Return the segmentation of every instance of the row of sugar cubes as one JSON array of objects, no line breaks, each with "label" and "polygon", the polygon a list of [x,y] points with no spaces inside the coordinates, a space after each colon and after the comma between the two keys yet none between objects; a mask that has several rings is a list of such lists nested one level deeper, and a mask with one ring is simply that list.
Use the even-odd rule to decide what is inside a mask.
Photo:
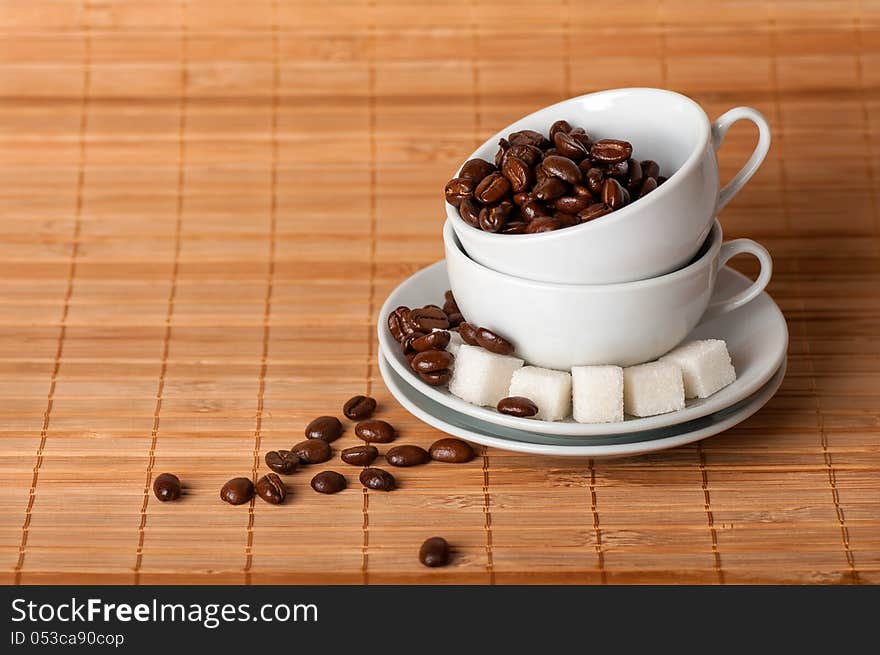
[{"label": "row of sugar cubes", "polygon": [[674,411],[685,408],[685,398],[705,398],[733,382],[736,376],[725,342],[720,340],[704,340],[690,342],[675,349],[656,361],[625,368],[614,366],[578,366],[567,372],[524,365],[524,361],[515,357],[498,355],[476,346],[456,344],[456,361],[449,387],[451,393],[475,405],[494,406],[505,396],[521,396],[529,399],[537,405],[539,411],[534,418],[552,421],[562,420],[573,414],[575,421],[586,423],[616,422],[624,420],[624,413],[638,417],[645,417]]}]

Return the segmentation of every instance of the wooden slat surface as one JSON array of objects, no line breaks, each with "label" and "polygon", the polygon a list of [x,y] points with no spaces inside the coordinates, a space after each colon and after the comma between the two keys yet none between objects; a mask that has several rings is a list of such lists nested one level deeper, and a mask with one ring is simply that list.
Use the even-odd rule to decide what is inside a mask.
[{"label": "wooden slat surface", "polygon": [[[0,4],[0,469],[0,581],[28,583],[693,582],[879,583],[880,579],[880,135],[880,3],[746,0],[705,3],[659,0],[620,3],[477,0],[437,2],[162,0],[33,0]],[[395,405],[378,375],[372,324],[378,306],[399,280],[441,257],[442,186],[460,158],[500,126],[543,105],[591,90],[632,84],[667,87],[690,94],[714,116],[739,103],[757,106],[772,122],[775,144],[760,172],[722,215],[727,235],[757,238],[770,247],[777,267],[770,291],[787,316],[791,333],[789,373],[780,392],[765,409],[737,428],[706,442],[651,456],[615,461],[539,458],[488,449],[469,465],[421,467],[400,472],[401,490],[391,494],[363,493],[351,468],[347,492],[322,498],[307,487],[313,469],[291,477],[292,496],[285,506],[226,507],[216,496],[226,478],[263,471],[262,452],[294,443],[310,417],[338,411],[350,394],[371,392],[406,441],[427,445],[439,435]],[[452,567],[427,571],[415,561],[419,543],[431,534],[445,535],[458,551]],[[149,493],[150,478],[163,470],[178,473],[188,492],[180,503],[159,504]],[[721,159],[728,178],[751,149],[756,136],[738,125],[726,140]],[[356,443],[350,428],[338,446]]]}]

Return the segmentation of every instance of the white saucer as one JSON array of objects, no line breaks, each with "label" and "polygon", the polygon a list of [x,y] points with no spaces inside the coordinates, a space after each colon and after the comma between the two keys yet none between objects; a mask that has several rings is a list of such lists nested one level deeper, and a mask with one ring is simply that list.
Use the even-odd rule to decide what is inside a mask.
[{"label": "white saucer", "polygon": [[616,435],[592,437],[568,437],[524,431],[488,423],[460,413],[432,400],[408,384],[393,370],[386,357],[380,351],[379,358],[380,372],[390,393],[414,416],[445,433],[495,448],[532,454],[600,458],[634,456],[658,451],[695,442],[722,432],[747,419],[767,403],[781,385],[786,369],[785,360],[767,384],[757,392],[744,400],[718,412],[672,427]]},{"label": "white saucer", "polygon": [[[673,426],[718,412],[747,398],[763,387],[785,361],[788,344],[788,329],[783,315],[770,296],[765,293],[743,307],[698,325],[687,339],[716,338],[726,340],[737,374],[737,381],[708,398],[688,401],[686,408],[677,412],[646,418],[628,418],[620,423],[582,424],[572,420],[549,422],[503,415],[491,408],[477,407],[452,395],[446,388],[433,387],[422,382],[408,365],[398,345],[387,328],[387,315],[398,306],[420,307],[431,303],[442,304],[445,291],[449,288],[445,262],[441,261],[421,270],[403,282],[390,294],[380,311],[377,328],[380,343],[390,365],[403,380],[431,400],[472,418],[499,426],[548,435],[552,434],[570,437],[622,434]],[[751,282],[744,276],[730,268],[722,268],[719,272],[713,299],[726,298],[747,287]]]}]

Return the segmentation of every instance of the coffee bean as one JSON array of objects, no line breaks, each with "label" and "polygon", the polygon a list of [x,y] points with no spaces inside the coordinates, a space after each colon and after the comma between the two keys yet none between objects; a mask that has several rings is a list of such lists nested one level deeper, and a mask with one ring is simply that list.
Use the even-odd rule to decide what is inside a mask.
[{"label": "coffee bean", "polygon": [[252,482],[249,478],[241,477],[230,479],[221,487],[220,497],[223,501],[233,505],[240,505],[248,502],[253,498],[255,489]]},{"label": "coffee bean", "polygon": [[490,205],[498,202],[510,192],[511,188],[509,181],[500,173],[495,172],[483,179],[476,188],[474,192],[474,197],[484,205]]},{"label": "coffee bean", "polygon": [[459,309],[451,290],[447,290],[444,294],[444,304],[442,309],[447,315],[454,312],[459,312]]},{"label": "coffee bean", "polygon": [[526,233],[530,234],[537,233],[554,231],[562,228],[562,223],[557,218],[548,216],[541,216],[530,222],[526,229]]},{"label": "coffee bean", "polygon": [[547,210],[543,204],[535,198],[526,202],[521,208],[521,214],[527,221],[531,221],[541,216],[547,216],[548,214]]},{"label": "coffee bean", "polygon": [[295,472],[299,463],[299,457],[288,450],[280,450],[276,451],[270,451],[265,454],[265,462],[270,469],[277,473],[285,475],[289,475]]},{"label": "coffee bean", "polygon": [[421,380],[431,386],[442,386],[446,384],[451,380],[452,374],[451,369],[442,369],[440,370],[426,373],[418,372],[418,375]]},{"label": "coffee bean", "polygon": [[631,158],[628,162],[628,171],[629,171],[627,183],[627,189],[632,193],[636,193],[641,187],[643,180],[643,176],[641,164],[637,161]]},{"label": "coffee bean", "polygon": [[475,158],[467,161],[462,167],[457,177],[471,180],[478,183],[488,175],[495,171],[495,167],[490,163],[479,158]]},{"label": "coffee bean", "polygon": [[605,163],[613,163],[623,161],[631,157],[632,153],[632,145],[626,141],[614,139],[603,139],[594,143],[591,149],[590,154],[593,159]]},{"label": "coffee bean", "polygon": [[407,353],[404,355],[405,359],[406,360],[408,365],[411,365],[412,360],[415,356],[417,354],[414,350],[413,352]]},{"label": "coffee bean", "polygon": [[465,198],[460,204],[459,209],[459,213],[461,217],[465,222],[474,227],[479,227],[479,218],[480,208],[477,202],[472,198]]},{"label": "coffee bean", "polygon": [[663,184],[667,181],[667,177],[661,175],[657,177],[657,185],[659,186]]},{"label": "coffee bean", "polygon": [[449,561],[450,551],[448,543],[443,537],[433,537],[426,540],[419,549],[419,561],[424,565],[428,567],[441,567],[446,565]]},{"label": "coffee bean", "polygon": [[347,487],[347,482],[345,477],[337,472],[328,470],[315,475],[311,481],[311,486],[316,492],[324,494],[332,494],[337,493],[343,490]]},{"label": "coffee bean", "polygon": [[427,463],[430,459],[429,453],[424,449],[415,445],[401,445],[389,449],[385,455],[385,459],[390,465],[400,467],[407,467],[419,465]]},{"label": "coffee bean", "polygon": [[505,159],[502,170],[502,174],[509,181],[511,189],[515,194],[526,190],[533,182],[534,175],[532,170],[526,162],[515,156],[509,154]]},{"label": "coffee bean", "polygon": [[554,212],[554,218],[561,224],[561,228],[570,227],[578,224],[579,220],[576,214],[561,212]]},{"label": "coffee bean", "polygon": [[574,196],[562,196],[554,201],[553,205],[557,212],[561,212],[569,214],[576,214],[593,203],[591,195],[583,196],[572,195]]},{"label": "coffee bean", "polygon": [[341,453],[341,457],[342,461],[355,466],[367,466],[373,462],[378,456],[379,452],[377,448],[371,445],[366,444],[345,449]]},{"label": "coffee bean", "polygon": [[513,146],[523,144],[531,145],[540,148],[542,148],[549,144],[549,141],[540,133],[533,130],[522,130],[508,135],[508,141]]},{"label": "coffee bean", "polygon": [[169,473],[163,473],[154,478],[153,489],[154,493],[157,499],[163,502],[176,500],[180,497],[181,491],[181,484],[179,479],[176,475]]},{"label": "coffee bean", "polygon": [[290,450],[294,454],[299,458],[301,463],[306,464],[312,464],[321,463],[329,460],[332,455],[332,450],[328,442],[321,439],[308,439],[294,445]]},{"label": "coffee bean", "polygon": [[638,198],[643,197],[649,193],[657,188],[658,182],[655,178],[649,177],[644,180],[644,182],[638,192]]},{"label": "coffee bean", "polygon": [[572,127],[567,121],[563,120],[558,120],[552,124],[549,130],[549,136],[551,141],[557,132],[561,132],[566,134],[571,133]]},{"label": "coffee bean", "polygon": [[322,439],[327,442],[333,442],[341,436],[344,428],[340,420],[333,416],[320,416],[309,423],[306,427],[304,432],[307,439]]},{"label": "coffee bean", "polygon": [[589,152],[593,144],[592,140],[586,132],[582,128],[578,127],[579,128],[574,128],[568,133],[570,137],[579,142],[587,152]]},{"label": "coffee bean", "polygon": [[629,200],[629,196],[627,192],[616,179],[607,177],[603,185],[602,196],[603,201],[612,211],[626,205]]},{"label": "coffee bean", "polygon": [[406,355],[411,353],[415,353],[416,351],[412,344],[416,340],[426,335],[425,332],[418,331],[410,334],[406,335],[401,343],[401,351]]},{"label": "coffee bean", "polygon": [[596,197],[600,198],[605,177],[604,172],[598,168],[590,168],[585,175],[586,181],[586,185],[590,192]]},{"label": "coffee bean", "polygon": [[533,416],[537,414],[538,408],[536,404],[528,398],[519,396],[511,396],[501,399],[497,404],[497,411],[501,413],[517,417],[521,417],[525,418]]},{"label": "coffee bean", "polygon": [[506,154],[510,149],[511,145],[505,138],[500,139],[498,144],[499,148],[495,155],[494,162],[496,169],[500,169],[503,163],[503,159]]},{"label": "coffee bean", "polygon": [[509,201],[505,200],[495,206],[482,209],[479,216],[479,226],[485,231],[494,233],[500,231],[506,223],[507,219],[511,214],[514,205]]},{"label": "coffee bean", "polygon": [[418,352],[422,352],[432,350],[444,350],[450,341],[450,334],[446,331],[436,331],[420,337],[412,342],[413,349]]},{"label": "coffee bean", "polygon": [[387,443],[393,441],[396,436],[396,432],[392,425],[384,421],[375,419],[370,419],[357,424],[355,428],[355,432],[358,437],[364,441],[368,442]]},{"label": "coffee bean", "polygon": [[642,175],[644,179],[651,178],[659,178],[660,169],[658,164],[652,160],[643,160],[641,163]]},{"label": "coffee bean", "polygon": [[629,177],[629,168],[628,164],[629,160],[625,160],[623,161],[604,165],[604,170],[606,177],[613,177],[623,184],[625,184]]},{"label": "coffee bean", "polygon": [[442,370],[449,369],[455,359],[452,354],[444,350],[427,350],[418,353],[412,362],[411,366],[416,372],[423,373],[428,373]]},{"label": "coffee bean", "polygon": [[465,343],[469,345],[476,346],[480,345],[477,339],[477,326],[463,321],[458,328],[459,333]]},{"label": "coffee bean", "polygon": [[579,141],[567,133],[558,132],[554,135],[553,142],[558,154],[576,161],[580,161],[588,156],[588,151]]},{"label": "coffee bean", "polygon": [[359,480],[363,486],[369,489],[379,491],[390,491],[396,488],[396,482],[394,476],[390,473],[382,469],[369,467],[364,469],[359,476]]},{"label": "coffee bean", "polygon": [[[549,178],[550,176],[544,168],[542,163],[538,163],[534,168],[535,176],[536,180],[536,184],[541,182]],[[552,156],[548,153],[545,153],[545,156]],[[531,193],[534,195],[534,188]]]},{"label": "coffee bean", "polygon": [[582,223],[590,221],[612,212],[611,208],[601,202],[592,204],[577,214]]},{"label": "coffee bean", "polygon": [[406,334],[404,330],[402,315],[409,312],[409,308],[402,306],[397,308],[389,314],[387,321],[388,327],[394,339],[401,342]]},{"label": "coffee bean", "polygon": [[368,418],[374,413],[377,405],[376,400],[371,397],[363,395],[356,395],[346,401],[343,407],[343,414],[351,420],[360,420]]},{"label": "coffee bean", "polygon": [[450,328],[454,328],[459,326],[464,320],[462,314],[459,312],[455,312],[448,315],[448,319]]},{"label": "coffee bean", "polygon": [[506,234],[525,234],[528,226],[528,223],[524,221],[511,221],[502,228],[501,233]]},{"label": "coffee bean", "polygon": [[261,477],[257,482],[255,488],[257,495],[266,502],[272,504],[280,504],[285,500],[287,493],[286,487],[277,474],[270,473]]},{"label": "coffee bean", "polygon": [[474,459],[475,453],[471,445],[461,439],[451,438],[443,438],[433,443],[429,449],[429,453],[432,460],[448,463],[464,463]]},{"label": "coffee bean", "polygon": [[480,346],[494,353],[502,355],[511,355],[514,351],[514,346],[507,340],[501,336],[485,328],[480,327],[477,331],[476,338]]},{"label": "coffee bean", "polygon": [[547,156],[543,162],[543,166],[546,172],[551,175],[560,179],[569,184],[574,184],[581,181],[581,171],[578,166],[573,160],[563,156]]},{"label": "coffee bean", "polygon": [[539,200],[548,201],[553,200],[565,194],[568,188],[567,184],[557,177],[549,177],[536,184],[534,188],[535,195]]},{"label": "coffee bean", "polygon": [[409,314],[411,322],[415,326],[416,330],[428,333],[435,329],[448,329],[449,325],[448,319],[444,312],[440,309],[435,307],[424,307],[411,310]]},{"label": "coffee bean", "polygon": [[516,157],[524,162],[530,167],[534,167],[537,163],[541,161],[544,155],[540,148],[529,144],[518,144],[510,148],[507,154],[507,158],[512,157]]},{"label": "coffee bean", "polygon": [[454,178],[447,183],[445,190],[445,197],[447,202],[455,207],[459,207],[462,201],[473,196],[474,192],[477,187],[477,183],[473,180],[464,178]]}]

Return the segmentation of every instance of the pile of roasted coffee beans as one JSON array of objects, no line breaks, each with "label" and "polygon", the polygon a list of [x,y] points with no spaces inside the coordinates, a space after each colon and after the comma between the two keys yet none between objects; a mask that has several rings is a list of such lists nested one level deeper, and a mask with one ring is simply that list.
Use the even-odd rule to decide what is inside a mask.
[{"label": "pile of roasted coffee beans", "polygon": [[[306,439],[285,450],[275,450],[265,453],[265,463],[271,471],[257,480],[256,485],[249,477],[237,477],[225,482],[220,491],[220,498],[230,505],[244,505],[257,496],[267,503],[275,505],[284,503],[289,493],[281,477],[293,474],[304,465],[323,463],[332,459],[334,452],[330,444],[341,436],[346,428],[336,416],[320,416],[309,422],[304,431]],[[356,422],[354,434],[367,443],[342,450],[339,457],[344,463],[362,468],[358,479],[364,488],[375,491],[392,491],[398,486],[394,475],[384,469],[371,466],[381,454],[373,443],[390,443],[396,439],[397,431],[389,422],[372,418],[377,406],[376,400],[368,396],[361,395],[350,398],[343,406],[343,415]],[[387,463],[395,467],[409,467],[427,464],[431,461],[450,463],[464,463],[474,458],[475,452],[467,442],[454,438],[444,438],[437,441],[427,450],[415,445],[399,445],[389,448],[384,456]],[[335,494],[348,488],[347,478],[337,471],[325,470],[314,476],[310,483],[313,490],[321,494]],[[419,559],[427,566],[443,566],[449,560],[449,547],[442,538],[435,537],[425,542],[419,553]],[[161,501],[177,500],[181,494],[181,482],[175,474],[163,473],[155,477],[153,484],[154,495]],[[416,313],[416,319],[432,320],[437,318],[436,313]],[[444,320],[448,327],[448,320],[442,311]],[[430,348],[421,352],[432,352]]]},{"label": "pile of roasted coffee beans", "polygon": [[461,218],[471,226],[491,233],[514,234],[547,232],[584,223],[614,211],[648,194],[665,181],[655,161],[634,159],[632,144],[616,139],[602,139],[594,142],[582,128],[571,126],[566,120],[559,120],[549,128],[549,138],[536,131],[524,130],[512,133],[501,139],[493,164],[481,159],[471,159],[464,164],[457,177],[449,181],[445,188],[446,201],[458,209]]}]

